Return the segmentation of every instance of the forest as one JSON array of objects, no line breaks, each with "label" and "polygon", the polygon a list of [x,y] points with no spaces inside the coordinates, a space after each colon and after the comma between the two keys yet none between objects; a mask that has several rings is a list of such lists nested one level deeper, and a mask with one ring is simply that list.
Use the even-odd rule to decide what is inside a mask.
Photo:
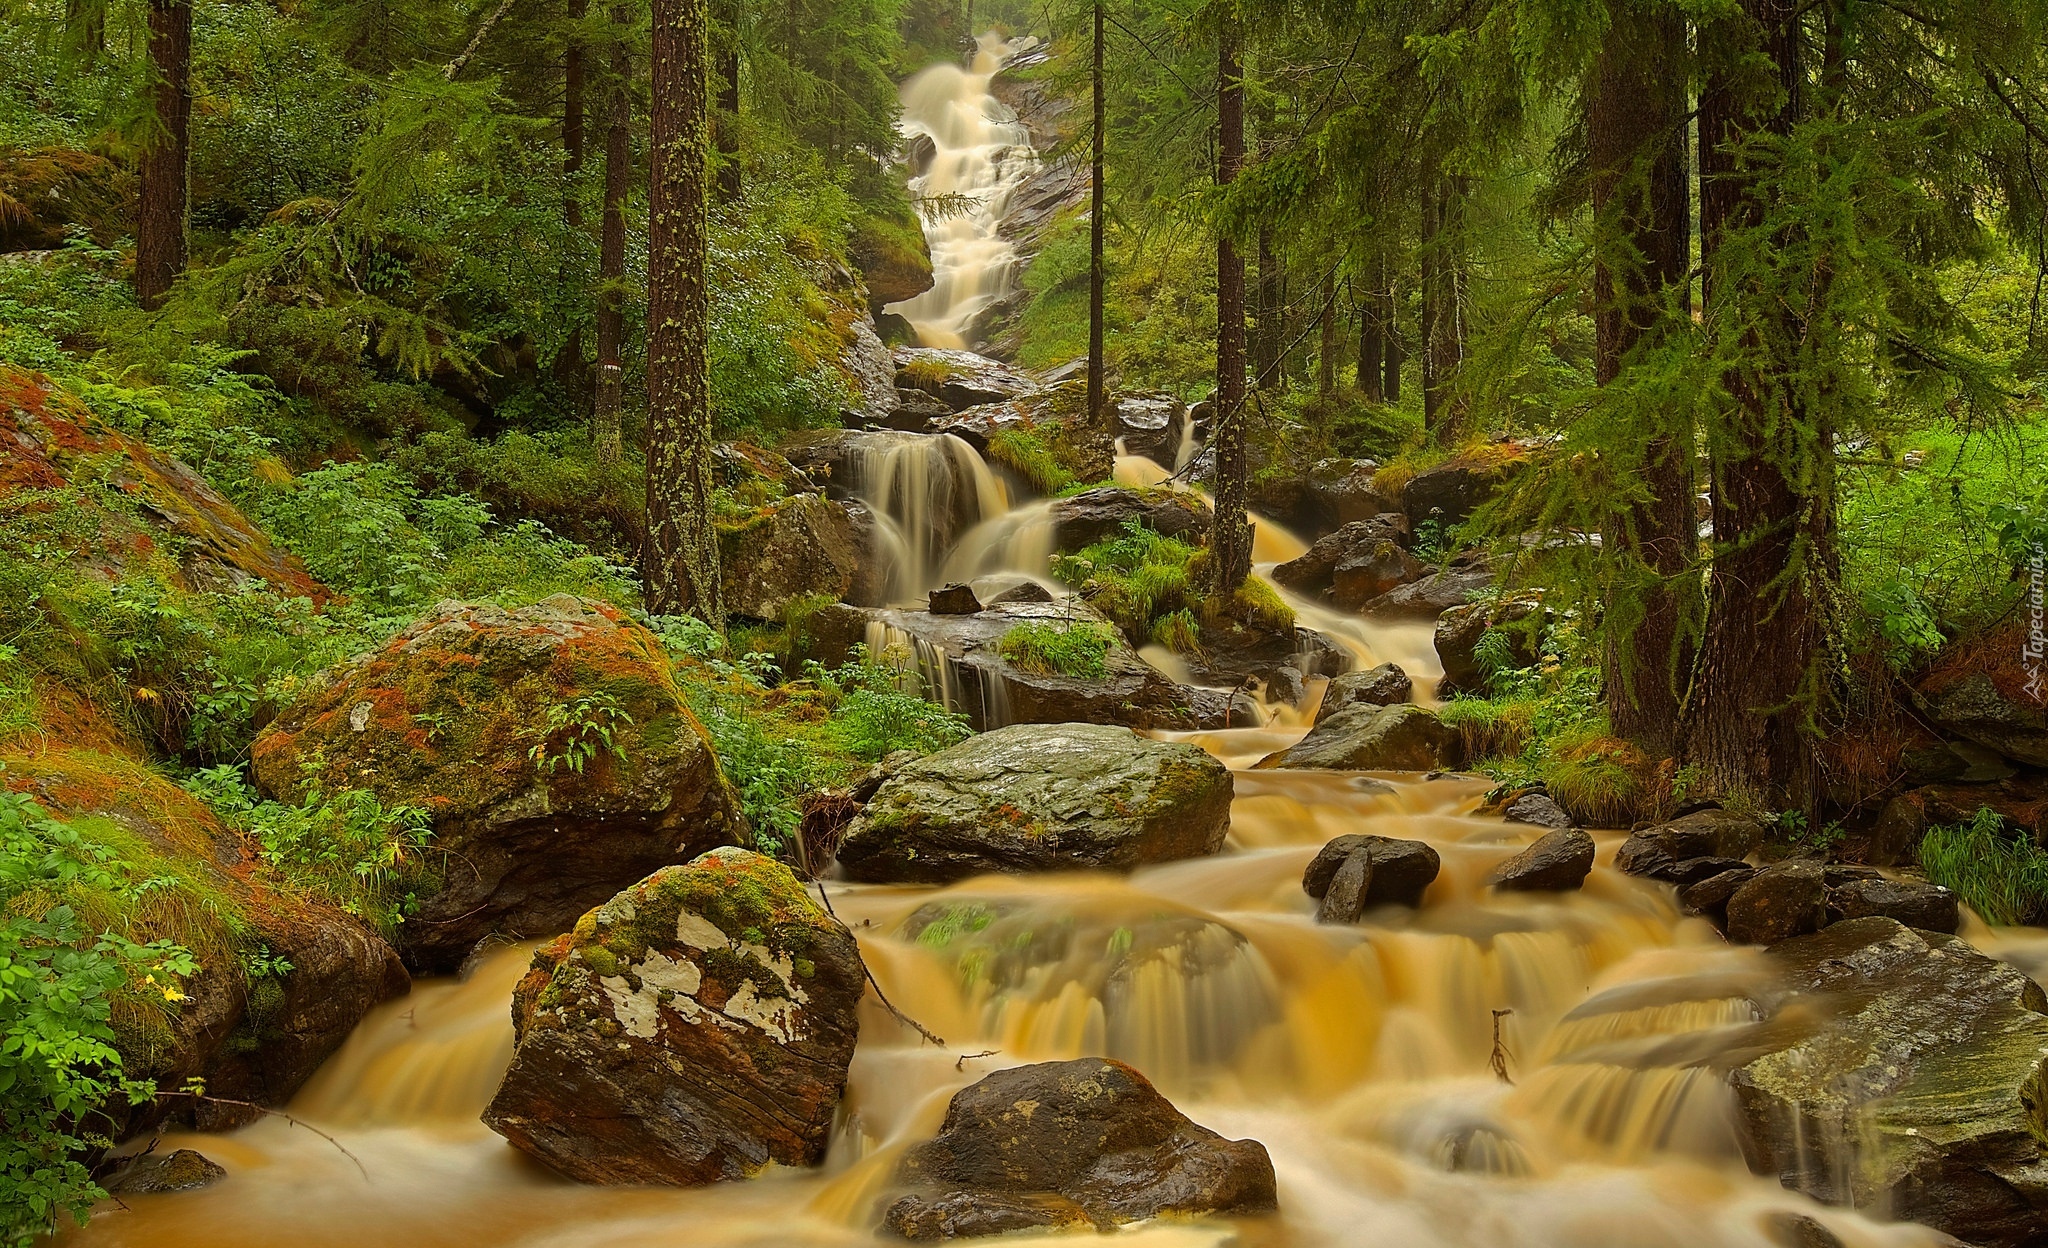
[{"label": "forest", "polygon": [[0,1239],[10,1246],[802,1245],[1117,1234],[1141,1247],[2048,1248],[2048,2],[1986,0],[0,0]]}]

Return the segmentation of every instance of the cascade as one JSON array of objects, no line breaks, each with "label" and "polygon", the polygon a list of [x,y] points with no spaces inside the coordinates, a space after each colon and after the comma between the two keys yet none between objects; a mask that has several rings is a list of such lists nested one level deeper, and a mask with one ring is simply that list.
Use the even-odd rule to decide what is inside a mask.
[{"label": "cascade", "polygon": [[890,601],[920,606],[923,595],[940,584],[943,559],[960,534],[1010,511],[1007,488],[974,449],[956,436],[876,432],[865,435],[855,447],[853,464],[856,495],[871,508],[882,536],[882,555],[891,565]]},{"label": "cascade", "polygon": [[931,253],[934,286],[911,300],[889,306],[912,324],[922,345],[964,348],[973,317],[1012,289],[1016,257],[1014,245],[1000,234],[999,224],[1013,192],[1037,166],[1028,128],[1018,122],[1013,111],[990,94],[990,82],[1009,56],[1036,40],[1004,41],[992,32],[980,36],[969,67],[940,63],[922,71],[903,83],[901,129],[909,140],[929,140],[933,150],[925,171],[910,182],[913,196],[934,204],[925,231]]}]

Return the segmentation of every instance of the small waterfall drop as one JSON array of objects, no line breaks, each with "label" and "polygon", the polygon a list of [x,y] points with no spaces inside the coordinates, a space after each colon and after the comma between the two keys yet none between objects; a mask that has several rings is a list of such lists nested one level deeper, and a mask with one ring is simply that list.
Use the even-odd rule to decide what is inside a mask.
[{"label": "small waterfall drop", "polygon": [[874,512],[892,562],[889,601],[915,605],[923,594],[940,585],[944,558],[960,534],[1010,511],[1009,491],[973,447],[956,437],[875,432],[864,437],[854,455],[855,492]]},{"label": "small waterfall drop", "polygon": [[[908,79],[901,88],[902,130],[907,139],[927,138],[935,148],[925,172],[911,181],[913,197],[941,204],[942,211],[929,215],[924,228],[932,256],[934,284],[930,290],[888,309],[909,319],[924,346],[963,348],[973,317],[1011,290],[1015,274],[1015,246],[998,229],[1011,195],[1038,165],[1028,128],[1018,122],[1013,111],[990,94],[990,82],[1012,52],[1036,40],[1004,41],[991,31],[980,36],[970,67],[937,64]],[[944,197],[963,197],[958,205],[943,205]]]}]

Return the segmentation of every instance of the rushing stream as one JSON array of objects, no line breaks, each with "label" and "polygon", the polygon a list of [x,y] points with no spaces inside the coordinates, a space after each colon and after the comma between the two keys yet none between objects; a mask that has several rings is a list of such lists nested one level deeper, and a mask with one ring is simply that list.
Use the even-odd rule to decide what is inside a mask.
[{"label": "rushing stream", "polygon": [[[932,1048],[869,999],[834,1142],[824,1168],[693,1190],[585,1187],[562,1181],[479,1124],[513,1048],[508,1003],[531,947],[503,948],[461,981],[427,982],[374,1012],[281,1117],[223,1136],[163,1139],[160,1150],[193,1145],[226,1167],[230,1177],[202,1191],[111,1201],[69,1245],[150,1248],[431,1248],[438,1246],[775,1248],[873,1243],[881,1193],[904,1146],[934,1133],[951,1094],[994,1069],[1039,1060],[1109,1054],[1138,1066],[1187,1114],[1228,1136],[1261,1140],[1276,1163],[1281,1213],[1253,1222],[1147,1225],[1122,1233],[1120,1244],[1268,1248],[1706,1248],[1787,1245],[1786,1214],[1814,1217],[1852,1248],[1935,1244],[1938,1235],[1815,1204],[1747,1171],[1736,1150],[1730,1094],[1711,1062],[1753,1014],[1749,993],[1766,973],[1756,951],[1729,947],[1706,921],[1680,917],[1670,889],[1613,870],[1614,834],[1580,893],[1491,893],[1486,873],[1541,831],[1477,815],[1484,781],[1247,769],[1307,731],[1305,711],[1278,707],[1265,727],[1182,734],[1239,770],[1226,851],[1128,876],[985,877],[945,888],[828,884],[888,998],[947,1041]],[[980,195],[976,209],[931,225],[938,287],[901,308],[929,342],[956,344],[970,317],[1008,282],[1011,258],[993,222],[1030,156],[1021,132],[987,93],[1006,46],[985,36],[972,69],[934,67],[905,84],[906,126],[937,147],[920,191]],[[894,547],[899,600],[946,580],[1044,574],[1053,536],[1045,502],[1012,506],[1010,487],[956,439],[903,435],[877,442],[858,473]],[[1444,861],[1420,911],[1372,914],[1362,926],[1318,926],[1299,879],[1317,848],[1346,832],[1427,840]],[[1380,625],[1290,597],[1303,623],[1339,639],[1361,663],[1402,662],[1427,698],[1437,672],[1428,624]],[[1300,539],[1262,521],[1255,556],[1263,570],[1302,551]],[[1167,476],[1159,464],[1124,457],[1118,478],[1147,485]]]}]

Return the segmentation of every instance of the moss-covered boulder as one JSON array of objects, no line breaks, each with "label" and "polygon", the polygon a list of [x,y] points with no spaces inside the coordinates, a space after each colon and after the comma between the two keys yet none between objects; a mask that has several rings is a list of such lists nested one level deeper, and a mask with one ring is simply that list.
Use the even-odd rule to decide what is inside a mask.
[{"label": "moss-covered boulder", "polygon": [[840,863],[855,880],[944,882],[986,872],[1020,873],[1080,869],[1127,871],[1138,866],[1211,854],[1220,849],[1228,830],[1233,781],[1224,765],[1192,745],[1149,740],[1118,726],[1074,724],[1019,725],[992,731],[910,764],[886,782],[851,825],[838,850]]},{"label": "moss-covered boulder", "polygon": [[136,178],[106,156],[70,148],[46,147],[0,153],[0,252],[63,248],[70,226],[83,226],[100,246],[112,246],[133,227]]},{"label": "moss-covered boulder", "polygon": [[[192,951],[200,969],[182,985],[183,1002],[118,1000],[112,1019],[126,1074],[175,1092],[197,1077],[215,1101],[175,1097],[138,1107],[117,1106],[112,1135],[133,1133],[168,1118],[211,1131],[253,1120],[254,1111],[224,1101],[280,1106],[291,1097],[375,1005],[409,989],[409,978],[392,949],[369,925],[321,898],[273,886],[243,840],[226,830],[205,805],[134,758],[120,753],[54,749],[0,756],[0,782],[71,825],[87,842],[162,884],[141,905],[125,911],[84,913],[89,925],[120,928],[139,941],[167,939]],[[58,903],[59,898],[21,898],[30,909]]]},{"label": "moss-covered boulder", "polygon": [[1999,752],[2014,761],[2036,767],[2048,767],[2048,687],[2044,687],[2039,647],[2030,648],[2026,624],[2018,620],[1993,633],[1949,648],[1935,668],[1913,686],[1914,703],[1938,728]]},{"label": "moss-covered boulder", "polygon": [[887,1207],[884,1228],[909,1240],[929,1241],[1052,1227],[1109,1231],[1119,1224],[1157,1217],[1270,1213],[1277,1208],[1275,1174],[1265,1148],[1254,1140],[1231,1141],[1187,1119],[1134,1068],[1117,1061],[1088,1058],[1018,1067],[992,1074],[954,1096],[938,1136],[906,1153],[898,1169],[898,1182],[916,1189]]},{"label": "moss-covered boulder", "polygon": [[856,595],[864,583],[860,538],[846,505],[815,493],[799,493],[755,509],[743,518],[717,527],[725,607],[729,613],[765,620],[782,620],[792,605],[806,598],[844,599]]},{"label": "moss-covered boulder", "polygon": [[738,833],[734,804],[702,727],[686,707],[659,639],[608,605],[559,594],[526,608],[444,602],[383,646],[323,674],[257,738],[251,750],[255,777],[265,792],[294,802],[311,789],[369,788],[387,804],[412,804],[431,812],[443,883],[400,932],[401,947],[417,966],[450,969],[484,935],[544,936],[567,929],[579,914],[646,874],[732,840]]},{"label": "moss-covered boulder", "polygon": [[822,1162],[855,1045],[864,972],[854,937],[814,901],[787,867],[743,849],[723,848],[653,874],[580,918],[573,931],[539,950],[512,1003],[518,1042],[513,1061],[483,1119],[491,1128],[556,1170],[584,1182],[692,1185],[753,1176],[770,1164],[809,1166]]},{"label": "moss-covered boulder", "polygon": [[1824,1201],[1880,1210],[1887,1217],[1926,1223],[1981,1248],[2019,1248],[2043,1243],[2048,1218],[2048,1002],[2039,986],[2011,966],[1982,955],[1955,938],[1909,929],[1887,917],[1851,919],[1773,947],[1768,956],[1782,973],[1784,989],[1748,1058],[1729,1075],[1740,1106],[1739,1135],[1752,1168]]},{"label": "moss-covered boulder", "polygon": [[[296,557],[283,552],[188,465],[116,430],[76,397],[45,376],[0,363],[0,497],[35,491],[81,490],[82,497],[63,500],[61,506],[90,508],[95,514],[96,544],[75,556],[101,575],[112,577],[133,562],[166,550],[176,561],[183,589],[230,589],[258,579],[282,591],[322,600],[327,592]],[[35,506],[60,506],[54,498]]]},{"label": "moss-covered boulder", "polygon": [[1358,702],[1319,721],[1307,736],[1296,745],[1268,756],[1257,765],[1261,768],[1305,768],[1343,770],[1429,771],[1459,765],[1463,747],[1457,730],[1442,723],[1432,710],[1410,703],[1382,706]]}]

